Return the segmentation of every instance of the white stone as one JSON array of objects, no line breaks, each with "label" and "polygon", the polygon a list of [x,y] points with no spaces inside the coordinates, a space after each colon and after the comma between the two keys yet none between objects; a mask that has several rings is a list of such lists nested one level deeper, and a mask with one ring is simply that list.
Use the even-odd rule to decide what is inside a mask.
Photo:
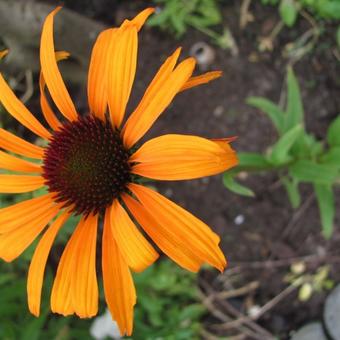
[{"label": "white stone", "polygon": [[112,319],[110,312],[107,309],[106,311],[103,315],[96,318],[94,320],[90,328],[90,333],[93,338],[97,340],[102,340],[108,337],[112,339],[121,339],[121,338],[118,326],[116,322]]}]

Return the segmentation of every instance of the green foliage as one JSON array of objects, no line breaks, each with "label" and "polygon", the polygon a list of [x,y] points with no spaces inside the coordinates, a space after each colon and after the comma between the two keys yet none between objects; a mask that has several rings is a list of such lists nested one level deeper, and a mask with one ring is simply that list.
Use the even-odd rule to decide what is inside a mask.
[{"label": "green foliage", "polygon": [[333,188],[340,180],[340,115],[330,124],[325,141],[317,141],[314,136],[306,131],[304,127],[304,112],[299,85],[292,69],[288,67],[287,76],[287,100],[284,110],[266,98],[254,97],[248,98],[247,103],[265,113],[272,122],[278,133],[278,140],[269,148],[269,152],[265,155],[254,153],[239,153],[239,167],[224,174],[224,184],[229,190],[245,196],[252,196],[253,192],[235,181],[234,177],[241,171],[255,172],[266,171],[276,171],[284,185],[293,208],[298,208],[302,202],[299,190],[299,183],[311,183],[314,189],[319,208],[323,234],[327,239],[332,235],[335,206]]},{"label": "green foliage", "polygon": [[[172,340],[199,339],[201,327],[200,321],[206,310],[199,300],[196,282],[196,275],[185,271],[169,260],[162,260],[142,273],[134,275],[138,297],[138,302],[135,309],[135,324],[132,340],[145,340],[159,338]],[[53,276],[51,268],[47,266],[43,289],[41,315],[38,319],[29,313],[26,300],[26,288],[27,272],[33,247],[30,248],[18,260],[11,264],[0,262],[0,339],[9,340],[28,340],[61,339],[65,340],[78,339],[92,339],[89,332],[93,319],[80,319],[76,317],[63,317],[50,313],[49,298],[53,280]],[[101,309],[100,314],[104,312],[105,302],[101,296]]]},{"label": "green foliage", "polygon": [[193,27],[207,35],[212,39],[214,43],[224,49],[229,48],[230,42],[229,32],[227,30],[221,34],[215,32],[212,28],[222,23],[222,18],[221,13],[217,4],[217,0],[155,0],[156,4],[160,5],[160,9],[159,13],[155,15],[148,21],[148,25],[155,27],[159,27],[161,30],[169,32],[179,38],[185,34],[189,27]]},{"label": "green foliage", "polygon": [[171,261],[167,260],[158,263],[140,274],[135,275],[135,281],[137,286],[138,302],[135,313],[135,326],[133,339],[138,340],[165,339],[174,340],[199,339],[201,327],[199,321],[206,311],[204,307],[199,301],[198,289],[195,280],[196,276],[189,272],[184,271]]},{"label": "green foliage", "polygon": [[279,6],[279,13],[283,22],[289,27],[292,27],[295,23],[297,19],[300,9],[305,9],[312,13],[316,19],[340,20],[340,2],[337,0],[261,0],[262,4],[267,5]]}]

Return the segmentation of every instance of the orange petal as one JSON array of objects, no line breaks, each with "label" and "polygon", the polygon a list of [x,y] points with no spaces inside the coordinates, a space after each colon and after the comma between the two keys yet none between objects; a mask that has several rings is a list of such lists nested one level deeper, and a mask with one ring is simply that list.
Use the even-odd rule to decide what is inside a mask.
[{"label": "orange petal", "polygon": [[12,261],[16,258],[30,245],[46,226],[57,214],[60,209],[60,205],[54,205],[42,213],[37,217],[28,221],[27,223],[21,225],[17,228],[7,233],[0,235],[0,258],[8,262]]},{"label": "orange petal", "polygon": [[26,200],[22,202],[0,209],[0,235],[4,233],[8,233],[29,223],[30,221],[38,219],[39,216],[47,211],[52,208],[55,204],[52,198],[53,194],[48,194],[35,198]]},{"label": "orange petal", "polygon": [[63,212],[54,222],[47,230],[40,240],[37,246],[30,264],[28,275],[27,283],[27,287],[28,305],[31,313],[39,318],[40,312],[41,292],[42,288],[43,280],[47,259],[56,236],[60,229],[64,224],[70,215],[68,212]]},{"label": "orange petal", "polygon": [[137,228],[124,209],[116,199],[110,210],[108,209],[107,213],[110,213],[110,221],[113,235],[120,251],[126,262],[130,268],[137,272],[140,272],[144,270],[149,266],[158,258],[158,254]]},{"label": "orange petal", "polygon": [[57,272],[53,285],[52,289],[51,298],[51,308],[52,312],[64,315],[65,316],[72,315],[75,311],[72,301],[72,294],[71,285],[75,270],[75,258],[77,255],[78,250],[78,246],[81,240],[81,234],[85,223],[85,219],[83,217],[79,222],[64,250],[58,265]]},{"label": "orange petal", "polygon": [[109,79],[108,82],[108,102],[110,111],[111,119],[114,125],[119,128],[124,117],[127,104],[131,91],[136,71],[138,40],[136,26],[130,25],[125,27],[121,27],[117,32],[115,38],[111,41],[108,54],[110,60],[108,72]]},{"label": "orange petal", "polygon": [[170,228],[160,223],[159,218],[153,218],[141,204],[129,196],[124,194],[122,197],[125,203],[137,221],[146,232],[162,251],[182,267],[190,271],[194,272],[198,271],[203,262],[196,253],[189,249],[187,249],[187,242],[177,237],[175,232]]},{"label": "orange petal", "polygon": [[206,262],[220,270],[223,271],[226,266],[226,261],[224,256],[218,245],[220,239],[207,225],[182,208],[158,193],[143,186],[130,183],[128,188],[137,198],[150,215],[159,222],[163,229],[171,229],[172,233],[172,241],[177,248],[184,247],[183,251],[188,253],[191,252],[197,256],[202,262]]},{"label": "orange petal", "polygon": [[108,52],[110,43],[114,44],[117,29],[109,29],[100,33],[96,41],[92,51],[91,59],[88,76],[88,97],[90,112],[104,121],[108,98],[107,97],[107,88],[109,64],[110,61]]},{"label": "orange petal", "polygon": [[133,309],[136,302],[136,293],[132,277],[128,266],[120,252],[113,236],[110,220],[110,214],[106,213],[105,215],[104,228],[102,242],[102,261],[103,281],[105,297],[108,307],[113,318],[117,322],[121,335],[131,335],[133,327]]},{"label": "orange petal", "polygon": [[42,159],[44,154],[44,149],[38,146],[32,144],[1,128],[0,129],[0,148],[31,158]]},{"label": "orange petal", "polygon": [[19,193],[30,192],[40,188],[44,186],[45,182],[44,178],[40,176],[36,176],[14,175],[4,175],[0,174],[0,193]]},{"label": "orange petal", "polygon": [[42,125],[40,123],[17,97],[8,85],[0,73],[0,102],[11,115],[24,126],[31,130],[35,134],[45,139],[50,139],[51,135],[46,128]]},{"label": "orange petal", "polygon": [[181,91],[182,91],[198,86],[202,84],[205,84],[209,82],[222,76],[222,72],[220,71],[212,71],[201,75],[189,78],[189,79],[184,85],[181,89]]},{"label": "orange petal", "polygon": [[[40,103],[43,114],[46,120],[49,125],[53,130],[57,130],[60,128],[61,124],[50,106],[48,101],[46,97],[45,91],[46,83],[42,72],[41,71],[39,80],[40,94]],[[65,59],[69,57],[69,53],[68,53],[64,51],[60,51],[55,53],[56,59],[58,61]]]},{"label": "orange petal", "polygon": [[41,38],[40,53],[40,61],[43,75],[52,98],[59,110],[68,120],[72,121],[77,119],[77,113],[73,103],[65,85],[57,65],[55,54],[53,34],[53,28],[54,16],[62,7],[58,7],[48,15],[44,24]]},{"label": "orange petal", "polygon": [[78,246],[73,254],[74,258],[74,266],[71,281],[71,286],[72,302],[75,313],[81,318],[89,318],[97,314],[98,310],[98,286],[96,272],[96,241],[97,237],[98,215],[89,215],[86,219],[79,227],[81,230],[80,232]]},{"label": "orange petal", "polygon": [[134,19],[130,20],[125,20],[122,26],[134,25],[137,29],[139,31],[143,26],[145,22],[151,14],[155,12],[155,9],[153,8],[146,8],[146,9],[139,13]]},{"label": "orange petal", "polygon": [[5,57],[8,53],[9,52],[7,48],[6,50],[0,51],[0,60]]},{"label": "orange petal", "polygon": [[123,134],[124,144],[127,148],[131,148],[150,128],[159,116],[171,102],[175,96],[191,75],[195,66],[195,60],[192,58],[188,58],[178,65],[173,72],[164,79],[161,74],[156,76],[157,80],[152,82],[138,106],[128,119],[124,128]]},{"label": "orange petal", "polygon": [[179,135],[164,135],[150,140],[149,140],[130,157],[130,162],[137,162],[132,167],[132,172],[145,177],[162,180],[180,180],[198,178],[218,174],[236,165],[238,160],[235,153],[227,142],[223,149],[219,144],[204,138],[195,136]]},{"label": "orange petal", "polygon": [[15,171],[28,172],[37,173],[41,173],[42,171],[41,165],[30,162],[16,157],[2,151],[0,151],[0,168],[3,169]]}]

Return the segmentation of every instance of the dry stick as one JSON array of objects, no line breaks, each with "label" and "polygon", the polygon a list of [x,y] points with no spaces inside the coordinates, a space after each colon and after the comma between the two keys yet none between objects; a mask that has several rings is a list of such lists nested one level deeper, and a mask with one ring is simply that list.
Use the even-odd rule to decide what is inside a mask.
[{"label": "dry stick", "polygon": [[308,209],[312,203],[314,198],[314,194],[311,194],[301,206],[294,214],[292,218],[288,224],[285,228],[280,239],[283,240],[287,238],[296,224]]},{"label": "dry stick", "polygon": [[244,316],[232,321],[224,323],[225,324],[220,325],[220,328],[226,330],[234,328],[244,323],[248,320],[256,320],[258,319],[264,314],[270,310],[276,305],[283,299],[295,290],[297,289],[297,286],[293,285],[291,285],[287,287],[280,293],[271,300],[261,307],[254,317],[250,317]]},{"label": "dry stick", "polygon": [[[244,326],[247,326],[250,330],[240,326],[236,328],[245,333],[250,331],[251,329],[252,334],[251,336],[255,339],[265,340],[266,339],[274,339],[274,336],[271,334],[265,329],[260,326],[255,322],[249,319],[248,319],[244,321]],[[236,309],[230,304],[225,300],[218,300],[216,301],[233,317],[238,317],[236,318],[244,317],[244,315]],[[202,280],[201,283],[206,291],[207,291],[209,295],[214,293],[213,289],[211,287],[207,282]],[[227,321],[230,321],[230,318],[226,316],[222,313],[227,319]],[[208,304],[215,306],[209,301],[208,299]],[[219,318],[222,321],[227,322],[223,320],[222,320]]]},{"label": "dry stick", "polygon": [[240,12],[240,24],[239,24],[241,29],[244,29],[246,26],[248,22],[249,11],[249,7],[251,2],[251,0],[243,0],[241,5]]},{"label": "dry stick", "polygon": [[210,295],[209,298],[214,299],[228,299],[237,297],[245,294],[257,289],[259,286],[259,282],[257,281],[253,281],[246,285],[237,289],[230,290],[228,291],[224,291]]}]

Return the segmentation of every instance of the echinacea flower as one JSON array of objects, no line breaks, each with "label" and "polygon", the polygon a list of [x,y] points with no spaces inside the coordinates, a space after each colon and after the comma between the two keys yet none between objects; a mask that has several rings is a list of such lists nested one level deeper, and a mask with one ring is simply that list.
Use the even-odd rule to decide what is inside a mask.
[{"label": "echinacea flower", "polygon": [[[24,193],[47,187],[47,194],[0,209],[0,258],[9,262],[16,258],[46,229],[37,246],[29,268],[27,288],[29,309],[37,317],[40,312],[41,292],[45,268],[50,250],[59,231],[72,214],[82,215],[61,256],[51,294],[51,308],[53,312],[65,315],[75,314],[82,318],[95,316],[98,309],[98,289],[96,269],[96,248],[98,227],[103,219],[102,248],[102,269],[105,298],[111,314],[118,324],[122,334],[132,334],[133,310],[136,300],[135,290],[130,270],[141,272],[157,259],[158,253],[143,234],[142,229],[163,252],[185,269],[196,272],[205,262],[222,271],[226,265],[225,257],[219,247],[219,237],[205,224],[185,210],[155,191],[139,184],[141,178],[164,180],[184,180],[217,174],[237,164],[237,158],[227,139],[211,140],[195,136],[170,134],[151,139],[139,147],[136,145],[179,92],[207,82],[220,76],[220,72],[211,72],[192,78],[196,60],[189,58],[177,64],[181,49],[176,50],[163,64],[148,87],[140,103],[122,125],[136,70],[138,41],[138,32],[154,9],[146,9],[131,20],[125,20],[119,28],[107,29],[100,34],[93,48],[89,70],[88,83],[89,114],[82,116],[78,114],[59,72],[57,61],[68,56],[65,52],[54,52],[53,21],[59,7],[46,17],[41,38],[40,59],[42,71],[40,77],[40,97],[42,112],[51,129],[45,128],[15,95],[0,74],[0,101],[10,114],[24,126],[46,141],[46,147],[37,146],[0,128],[0,167],[4,169],[27,174],[0,174],[0,193]],[[46,97],[46,86],[63,119],[57,118]],[[33,159],[21,159],[19,155]]]}]

